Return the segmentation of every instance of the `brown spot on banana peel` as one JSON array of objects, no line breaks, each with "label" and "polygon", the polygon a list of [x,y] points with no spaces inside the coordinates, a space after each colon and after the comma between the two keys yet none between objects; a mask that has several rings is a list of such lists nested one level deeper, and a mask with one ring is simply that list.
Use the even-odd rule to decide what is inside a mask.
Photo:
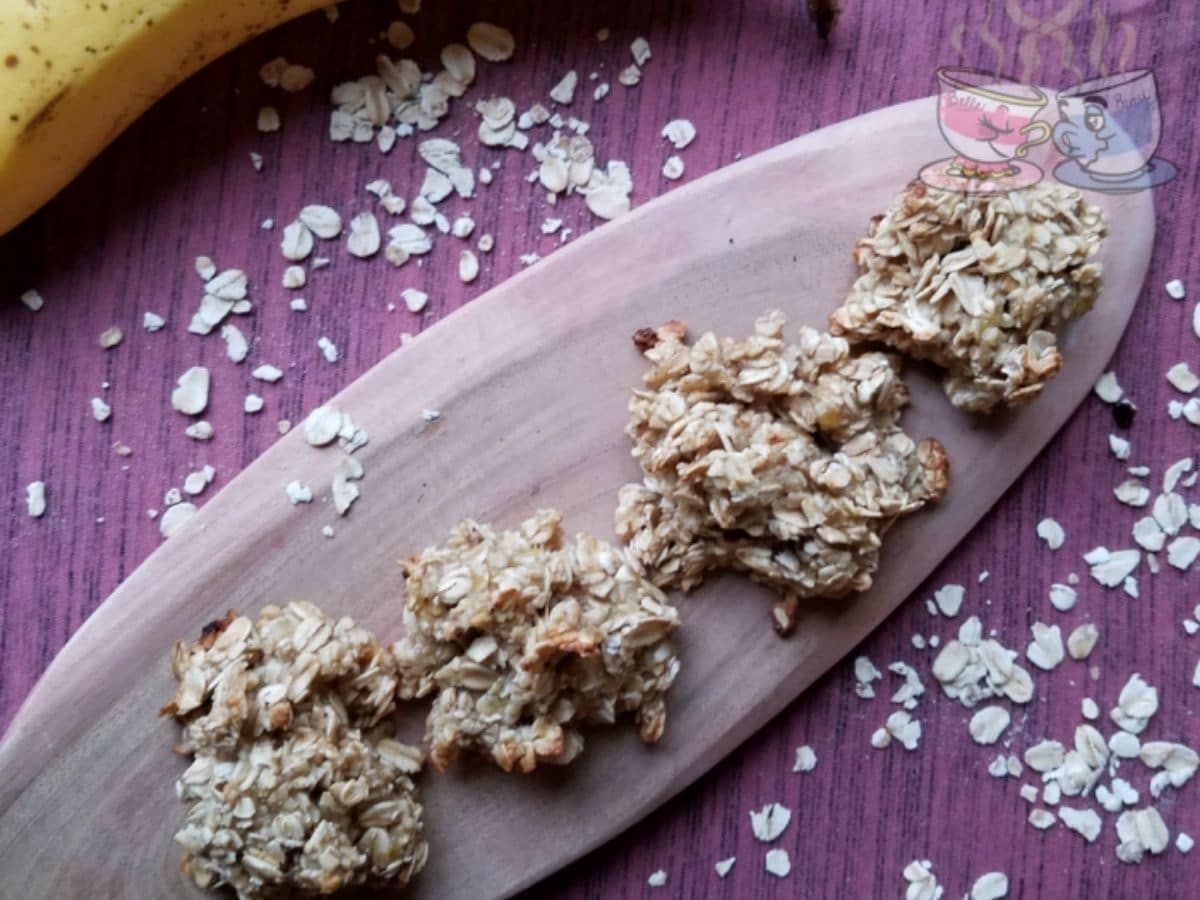
[{"label": "brown spot on banana peel", "polygon": [[53,120],[56,108],[65,98],[69,94],[70,87],[64,87],[53,96],[38,112],[25,123],[18,138],[18,143],[26,143],[34,139],[39,130]]}]

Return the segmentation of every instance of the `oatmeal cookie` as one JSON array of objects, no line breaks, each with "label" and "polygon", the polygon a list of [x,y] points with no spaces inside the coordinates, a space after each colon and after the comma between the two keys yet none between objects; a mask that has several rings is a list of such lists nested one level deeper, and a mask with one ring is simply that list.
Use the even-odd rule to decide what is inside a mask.
[{"label": "oatmeal cookie", "polygon": [[615,526],[641,571],[662,588],[693,589],[711,569],[739,569],[779,593],[782,599],[771,612],[778,630],[789,632],[797,600],[809,597],[835,597],[870,587],[883,533],[894,520],[943,495],[947,485],[947,464],[941,444],[931,438],[916,445],[897,424],[909,396],[893,357],[875,351],[852,357],[847,341],[803,327],[794,345],[783,341],[783,314],[771,311],[758,319],[754,335],[745,341],[723,340],[708,332],[689,347],[684,341],[686,326],[674,321],[655,332],[640,330],[634,340],[654,365],[629,403],[631,418],[627,430],[644,473],[643,482],[621,488]]},{"label": "oatmeal cookie", "polygon": [[160,713],[178,717],[184,729],[178,752],[191,755],[193,761],[177,782],[176,793],[189,808],[175,839],[186,851],[180,867],[201,887],[230,886],[241,899],[327,893],[365,882],[402,886],[425,865],[428,849],[422,835],[422,813],[411,778],[423,765],[420,751],[383,736],[375,726],[393,709],[398,677],[390,654],[349,618],[333,621],[309,603],[293,603],[282,609],[268,605],[256,622],[232,613],[206,627],[199,641],[176,643],[171,664],[179,687]]},{"label": "oatmeal cookie", "polygon": [[1044,182],[1024,190],[994,195],[970,195],[941,191],[914,181],[856,245],[855,259],[861,271],[842,307],[830,317],[831,332],[855,342],[879,342],[943,368],[945,393],[957,408],[981,413],[1030,401],[1063,366],[1056,335],[1067,323],[1091,309],[1101,288],[1101,264],[1094,259],[1107,229],[1101,209],[1088,203],[1077,189]]},{"label": "oatmeal cookie", "polygon": [[405,637],[392,648],[400,671],[400,697],[434,696],[426,732],[434,765],[445,770],[463,750],[490,758],[504,770],[532,771],[541,763],[567,764],[583,747],[582,725],[612,723],[624,713],[633,713],[643,741],[658,741],[666,720],[665,696],[680,667],[668,635],[679,625],[678,615],[659,590],[635,573],[621,551],[584,534],[564,545],[560,512],[542,509],[513,531],[499,532],[471,520],[454,527],[445,547],[432,547],[406,562]]}]

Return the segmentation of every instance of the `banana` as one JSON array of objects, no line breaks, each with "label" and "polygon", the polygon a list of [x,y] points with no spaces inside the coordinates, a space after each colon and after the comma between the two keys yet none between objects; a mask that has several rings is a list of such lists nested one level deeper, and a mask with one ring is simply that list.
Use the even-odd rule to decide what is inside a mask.
[{"label": "banana", "polygon": [[277,24],[328,4],[329,0],[0,0],[0,236],[13,228],[56,194],[131,122],[169,90],[217,56]]}]

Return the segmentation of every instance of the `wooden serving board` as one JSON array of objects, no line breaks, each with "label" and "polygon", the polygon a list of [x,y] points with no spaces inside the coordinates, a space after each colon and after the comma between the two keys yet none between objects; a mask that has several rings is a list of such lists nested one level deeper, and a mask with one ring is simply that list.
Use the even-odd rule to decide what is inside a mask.
[{"label": "wooden serving board", "polygon": [[[794,325],[822,326],[853,280],[850,250],[868,223],[924,164],[947,154],[936,125],[933,98],[881,110],[800,138],[679,189],[567,247],[456,313],[380,363],[333,400],[373,437],[357,455],[366,466],[362,497],[345,520],[336,520],[328,500],[328,480],[340,450],[310,448],[297,428],[250,466],[115,591],[62,650],[16,718],[0,751],[0,896],[157,898],[200,894],[179,873],[172,838],[183,813],[171,787],[186,762],[171,752],[177,726],[155,714],[172,692],[168,647],[231,607],[254,614],[263,604],[303,598],[356,618],[389,642],[400,633],[402,583],[396,560],[443,540],[452,524],[468,515],[509,527],[540,504],[563,508],[568,528],[611,538],[616,490],[640,474],[622,432],[627,395],[646,367],[629,338],[641,326],[680,317],[699,330],[745,336],[760,310],[779,306]],[[938,507],[901,521],[888,535],[875,588],[848,601],[813,603],[803,610],[796,636],[781,641],[768,625],[768,594],[740,577],[715,578],[681,604],[685,623],[677,638],[684,666],[670,697],[667,732],[659,746],[645,747],[629,725],[591,732],[580,761],[522,777],[471,765],[420,778],[432,856],[410,895],[440,899],[506,896],[530,885],[626,828],[704,773],[792,700],[902,602],[1021,473],[1082,400],[1110,357],[1141,289],[1153,238],[1153,200],[1148,193],[1098,199],[1109,212],[1111,233],[1104,247],[1105,288],[1096,308],[1065,336],[1065,371],[1031,407],[984,421],[954,411],[927,375],[911,373],[914,402],[904,421],[910,435],[939,437],[951,458],[952,488]],[[283,492],[292,478],[321,489],[320,503],[293,509]],[[421,711],[415,708],[404,727],[419,735]],[[440,410],[441,420],[426,425],[422,409]],[[320,534],[326,522],[337,528],[331,541]]]}]

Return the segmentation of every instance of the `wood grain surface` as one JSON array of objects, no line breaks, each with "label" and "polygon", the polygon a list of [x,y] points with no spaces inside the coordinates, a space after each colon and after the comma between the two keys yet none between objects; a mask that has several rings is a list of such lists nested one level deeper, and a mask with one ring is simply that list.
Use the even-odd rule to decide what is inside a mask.
[{"label": "wood grain surface", "polygon": [[[266,215],[285,220],[301,203],[322,199],[350,212],[366,180],[380,174],[415,189],[410,147],[383,160],[367,148],[330,145],[323,137],[328,84],[370,70],[370,40],[394,14],[389,5],[350,4],[334,27],[315,16],[266,36],[201,73],[152,110],[42,215],[0,243],[5,296],[37,286],[48,303],[36,316],[13,301],[3,308],[4,469],[10,506],[0,582],[0,712],[7,723],[53,655],[86,616],[159,542],[145,509],[161,506],[161,492],[199,464],[213,463],[221,485],[274,441],[277,417],[295,419],[395,348],[400,332],[427,326],[520,267],[519,254],[554,247],[536,228],[548,212],[523,180],[526,163],[515,158],[471,212],[499,241],[479,285],[464,289],[452,275],[457,254],[436,251],[421,269],[393,270],[340,257],[304,291],[312,308],[307,318],[287,312],[274,236],[256,229]],[[930,692],[919,707],[926,734],[920,752],[872,751],[866,739],[890,711],[885,698],[857,701],[846,666],[825,679],[693,789],[536,893],[547,896],[886,897],[901,893],[900,868],[913,857],[928,857],[952,896],[989,868],[1008,871],[1015,896],[1189,897],[1190,860],[1174,853],[1133,868],[1115,862],[1111,825],[1094,847],[1070,833],[1033,834],[1015,783],[992,781],[983,771],[992,753],[967,739],[963,709]],[[570,67],[612,74],[627,62],[624,46],[637,33],[649,38],[655,54],[641,85],[597,104],[576,100],[604,155],[631,161],[638,201],[668,189],[657,172],[666,151],[657,130],[677,114],[694,119],[701,137],[683,153],[690,177],[824,124],[932,90],[932,68],[959,60],[950,40],[961,23],[967,60],[990,67],[994,57],[960,7],[927,11],[878,2],[850,5],[827,48],[816,40],[794,3],[444,4],[417,19],[425,59],[483,11],[515,30],[523,50],[510,65],[484,68],[480,88],[533,100]],[[1185,639],[1178,623],[1196,601],[1194,583],[1172,570],[1144,580],[1139,601],[1085,582],[1075,612],[1056,615],[1045,600],[1047,584],[1083,567],[1078,554],[1099,543],[1125,547],[1134,515],[1110,499],[1122,466],[1107,455],[1108,411],[1092,400],[916,597],[949,580],[969,585],[967,605],[1012,646],[1023,646],[1030,621],[1098,621],[1104,633],[1095,681],[1076,665],[1038,679],[1039,697],[1013,729],[1016,750],[1045,735],[1068,739],[1085,693],[1107,707],[1133,670],[1157,685],[1164,702],[1152,735],[1198,743],[1190,677],[1200,646]],[[1195,431],[1163,414],[1172,391],[1161,376],[1171,363],[1199,355],[1188,325],[1193,304],[1167,301],[1159,286],[1169,278],[1195,279],[1195,142],[1197,13],[1190,4],[1112,3],[1102,9],[1113,23],[1130,22],[1140,35],[1132,63],[1156,68],[1166,123],[1161,151],[1183,174],[1158,192],[1159,234],[1147,289],[1113,365],[1141,409],[1133,428],[1134,459],[1156,469],[1194,450]],[[239,411],[249,378],[224,363],[222,347],[182,332],[199,294],[190,259],[199,252],[251,272],[255,361],[272,361],[288,371],[257,419]],[[201,360],[219,372],[211,412],[219,435],[209,446],[188,442],[165,400],[175,375]],[[881,664],[902,658],[925,670],[927,653],[914,650],[908,636],[954,630],[911,602],[860,649]],[[781,882],[766,875],[745,812],[776,798],[797,812],[780,845],[791,851],[796,872]],[[280,51],[321,71],[320,89],[297,97],[274,97],[254,79],[258,65]],[[1191,787],[1159,803],[1171,828],[1200,832],[1200,817]],[[1074,81],[1049,39],[1041,43],[1037,81],[1059,87]],[[422,318],[385,310],[405,286],[429,288],[434,301]],[[24,517],[23,485],[36,477],[48,481],[51,510],[37,523]],[[1034,538],[1033,523],[1049,513],[1066,525],[1068,545],[1052,555]],[[999,7],[988,18],[1014,72],[1021,31]],[[253,112],[264,102],[278,102],[286,122],[279,136],[256,135]],[[106,380],[115,418],[103,427],[90,419],[86,404]],[[1092,24],[1085,10],[1068,29],[1084,72]],[[821,761],[813,774],[791,775],[792,749],[812,743]],[[137,329],[146,308],[167,314],[173,326],[154,336]],[[127,342],[106,355],[95,344],[100,331],[116,322]],[[344,353],[335,367],[320,361],[314,339],[332,336]],[[590,225],[581,204],[555,209],[578,233]],[[716,880],[711,862],[736,853],[740,860],[726,881]],[[669,874],[666,888],[649,889],[645,877],[659,867]],[[462,107],[449,122],[463,136],[473,128]],[[252,149],[267,157],[264,172],[256,175],[246,159]],[[110,453],[116,439],[135,448],[128,461]],[[1028,3],[1029,14],[1045,18],[1055,5]],[[602,24],[614,32],[607,45],[592,36]],[[1101,62],[1114,66],[1119,44]]]},{"label": "wood grain surface", "polygon": [[[622,431],[628,392],[646,366],[630,342],[631,323],[674,316],[723,334],[747,333],[753,316],[743,297],[789,312],[793,325],[821,326],[855,272],[852,263],[822,264],[852,243],[882,197],[942,149],[933,98],[891,107],[826,128],[752,157],[644,207],[510,280],[392,354],[333,399],[373,436],[357,456],[365,468],[364,495],[344,520],[333,516],[325,487],[340,452],[310,448],[298,427],[250,466],[119,587],[62,650],[13,723],[0,754],[0,869],[34,895],[57,896],[100,883],[124,897],[159,897],[174,868],[173,818],[161,815],[166,786],[184,767],[169,751],[174,729],[146,714],[173,692],[163,649],[226,612],[299,597],[352,616],[390,643],[401,635],[401,583],[396,558],[416,553],[466,515],[510,526],[544,503],[563,508],[569,528],[609,535],[617,487],[638,476]],[[911,373],[913,402],[904,426],[916,439],[937,435],[952,463],[952,486],[939,504],[889,529],[875,587],[847,602],[808,604],[799,612],[795,640],[780,641],[769,624],[767,593],[738,578],[713,579],[682,604],[681,674],[671,693],[669,732],[658,747],[646,748],[625,728],[589,736],[590,751],[566,770],[528,779],[469,767],[420,782],[433,852],[411,895],[449,900],[506,896],[561,868],[641,818],[735,748],[856,644],[907,596],[1000,496],[1090,391],[1137,300],[1153,242],[1153,200],[1146,192],[1103,199],[1112,230],[1101,254],[1106,280],[1095,311],[1064,335],[1063,350],[1072,363],[1033,407],[985,421],[962,415],[947,404],[935,380]],[[318,504],[293,510],[281,489],[292,478],[314,486]],[[893,138],[888,159],[874,166],[870,137],[883,131]],[[66,861],[44,839],[51,833],[74,850]],[[560,284],[577,280],[571,305],[561,303]],[[508,865],[530,845],[540,848],[536,857]],[[421,406],[440,411],[437,422],[424,422]],[[321,537],[321,522],[337,528],[334,541]]]}]

